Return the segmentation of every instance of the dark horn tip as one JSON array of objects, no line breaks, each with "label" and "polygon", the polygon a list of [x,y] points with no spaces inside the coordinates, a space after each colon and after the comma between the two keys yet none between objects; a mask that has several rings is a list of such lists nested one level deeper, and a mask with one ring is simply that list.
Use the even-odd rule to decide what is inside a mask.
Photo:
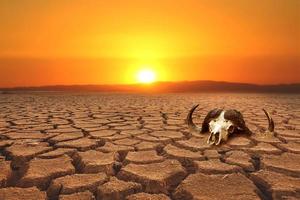
[{"label": "dark horn tip", "polygon": [[193,106],[197,107],[200,106],[198,105],[200,104],[197,104]]},{"label": "dark horn tip", "polygon": [[272,118],[269,114],[265,109],[262,109],[266,116],[267,116],[269,124],[268,129],[270,132],[274,132],[274,128],[275,128],[274,122]]},{"label": "dark horn tip", "polygon": [[192,116],[195,110],[199,105],[199,104],[195,105],[194,105],[189,112],[186,119],[186,123],[187,123],[190,129],[190,130],[199,131],[200,133],[201,129],[195,125],[193,121]]},{"label": "dark horn tip", "polygon": [[192,115],[195,110],[199,105],[199,104],[195,105],[190,109],[190,110],[187,117],[187,120],[192,117]]},{"label": "dark horn tip", "polygon": [[191,110],[195,110],[199,105],[199,104],[195,105],[194,105]]}]

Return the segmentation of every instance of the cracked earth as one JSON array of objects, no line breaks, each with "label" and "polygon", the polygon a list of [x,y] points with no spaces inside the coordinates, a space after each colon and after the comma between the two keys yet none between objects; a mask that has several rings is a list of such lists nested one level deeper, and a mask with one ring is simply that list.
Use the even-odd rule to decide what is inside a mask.
[{"label": "cracked earth", "polygon": [[[103,199],[150,200],[227,199],[300,199],[300,95],[228,94],[177,94],[155,95],[115,94],[93,94],[29,93],[27,94],[0,94],[0,200],[37,200],[41,199],[57,200],[82,200]],[[230,139],[227,143],[220,146],[209,146],[206,142],[208,134],[202,135],[189,132],[185,120],[188,111],[195,103],[200,105],[194,116],[197,123],[201,123],[208,111],[214,108],[234,108],[242,112],[247,125],[253,132],[252,136],[239,135]],[[274,119],[276,136],[263,136],[259,134],[267,125],[267,120],[261,108],[267,109]]]}]

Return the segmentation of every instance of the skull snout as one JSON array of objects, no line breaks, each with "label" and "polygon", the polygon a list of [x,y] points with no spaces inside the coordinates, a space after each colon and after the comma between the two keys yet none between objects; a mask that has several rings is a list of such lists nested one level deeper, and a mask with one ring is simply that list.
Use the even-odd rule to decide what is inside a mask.
[{"label": "skull snout", "polygon": [[214,145],[212,144],[219,145],[221,143],[222,139],[222,135],[221,131],[214,131],[213,133],[212,131],[209,137],[207,143],[210,145]]},{"label": "skull snout", "polygon": [[210,128],[210,135],[207,142],[210,145],[218,145],[223,141],[227,141],[228,137],[232,130],[231,125],[228,126],[227,124],[212,124],[212,126]]}]

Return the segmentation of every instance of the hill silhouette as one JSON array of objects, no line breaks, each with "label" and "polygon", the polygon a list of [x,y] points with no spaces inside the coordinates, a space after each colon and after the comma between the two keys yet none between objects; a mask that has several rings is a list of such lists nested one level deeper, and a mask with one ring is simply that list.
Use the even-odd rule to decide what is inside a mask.
[{"label": "hill silhouette", "polygon": [[240,92],[263,93],[300,93],[300,83],[290,84],[264,85],[251,84],[243,83],[238,83],[215,81],[184,81],[180,82],[157,82],[149,85],[141,84],[119,85],[56,85],[33,87],[26,87],[4,88],[0,88],[1,93],[6,93],[26,91],[47,91],[82,92],[86,91],[93,92],[132,92],[136,93],[141,92],[170,93],[175,92]]}]

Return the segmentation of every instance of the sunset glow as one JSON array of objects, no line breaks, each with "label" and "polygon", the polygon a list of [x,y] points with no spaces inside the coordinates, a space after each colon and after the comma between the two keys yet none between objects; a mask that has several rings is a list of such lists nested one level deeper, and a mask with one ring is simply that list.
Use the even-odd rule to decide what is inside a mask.
[{"label": "sunset glow", "polygon": [[[213,1],[199,0],[156,0],[100,1],[92,0],[87,2],[82,0],[66,1],[57,0],[49,1],[32,0],[28,1],[11,1],[0,1],[0,87],[84,84],[132,84],[137,82],[170,81],[210,80],[262,84],[292,83],[300,82],[300,0],[263,0],[259,1],[247,0],[217,0]],[[149,63],[153,75],[137,75],[144,65]]]},{"label": "sunset glow", "polygon": [[137,75],[138,82],[143,83],[153,83],[155,81],[156,77],[156,75],[154,71],[150,69],[142,69],[144,70],[140,70]]}]

